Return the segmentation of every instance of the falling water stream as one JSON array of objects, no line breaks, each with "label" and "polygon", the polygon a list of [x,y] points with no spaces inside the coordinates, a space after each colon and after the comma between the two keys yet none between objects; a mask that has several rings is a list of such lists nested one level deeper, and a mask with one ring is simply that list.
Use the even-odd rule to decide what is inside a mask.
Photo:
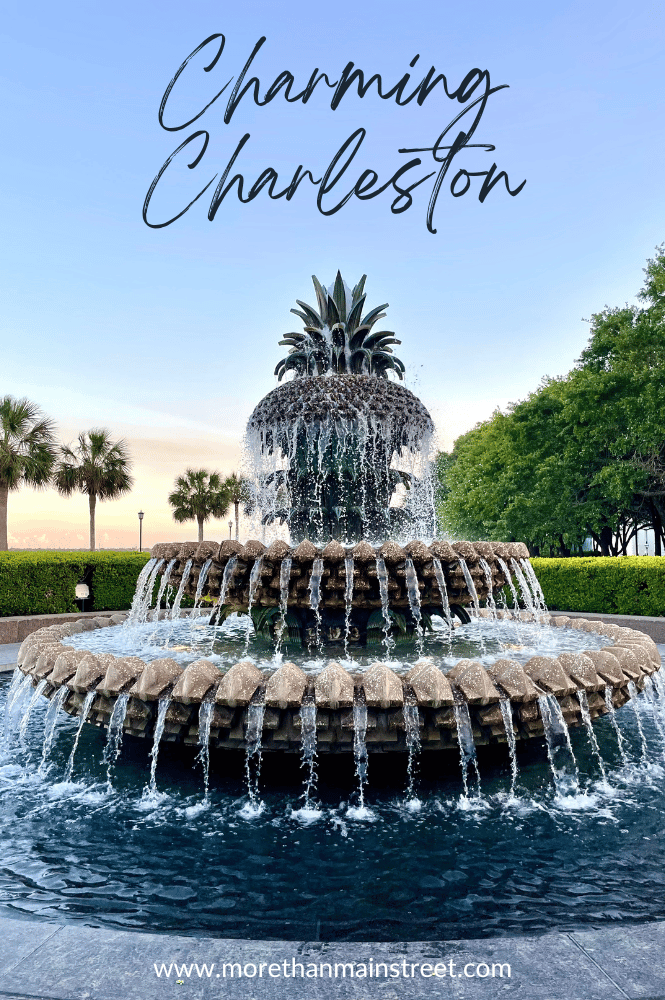
[{"label": "falling water stream", "polygon": [[416,647],[419,655],[423,654],[423,637],[422,618],[420,602],[420,593],[417,574],[413,562],[411,558],[407,558],[405,564],[405,575],[408,598],[410,610],[415,622]]},{"label": "falling water stream", "polygon": [[646,761],[648,754],[648,747],[638,708],[635,700],[638,693],[635,683],[631,680],[627,685],[630,696],[630,703],[634,712],[638,731],[642,747],[642,762]]},{"label": "falling water stream", "polygon": [[263,564],[263,556],[259,556],[255,561],[250,574],[249,585],[247,619],[245,639],[245,647],[243,655],[247,657],[252,631],[252,620],[251,613],[256,593],[260,583]]},{"label": "falling water stream", "polygon": [[476,782],[476,792],[480,796],[480,776],[477,761],[476,751],[469,711],[466,702],[454,704],[454,713],[456,725],[456,731],[460,753],[464,794],[465,799],[469,799],[469,786],[468,777],[469,767],[473,770]]},{"label": "falling water stream", "polygon": [[38,769],[38,773],[44,773],[51,749],[58,720],[58,715],[66,699],[72,693],[64,684],[56,693],[53,697],[50,704],[45,717],[44,732],[44,738],[41,762]]},{"label": "falling water stream", "polygon": [[210,745],[210,735],[212,720],[214,712],[214,703],[211,699],[205,700],[201,702],[199,710],[198,727],[199,734],[198,736],[199,750],[197,759],[202,765],[204,781],[204,801],[207,805],[209,798]]},{"label": "falling water stream", "polygon": [[307,811],[312,810],[312,793],[316,785],[316,762],[317,748],[316,725],[316,705],[313,696],[306,696],[302,703],[300,711],[301,737],[301,763],[305,773],[305,784],[303,796],[303,808]]},{"label": "falling water stream", "polygon": [[355,698],[353,706],[353,748],[355,771],[358,781],[359,805],[360,810],[365,810],[365,790],[368,780],[368,753],[366,743],[367,719],[367,709],[364,699]]},{"label": "falling water stream", "polygon": [[592,723],[586,691],[581,689],[576,692],[580,704],[582,717],[587,733],[588,738],[599,766],[602,776],[603,781],[606,782],[607,778],[605,767],[596,736],[592,726]]},{"label": "falling water stream", "polygon": [[444,619],[448,625],[449,631],[452,635],[453,625],[445,579],[441,563],[438,557],[433,557],[433,565],[438,586],[441,597]]},{"label": "falling water stream", "polygon": [[263,688],[247,708],[247,726],[245,740],[246,745],[245,764],[245,770],[247,789],[251,809],[255,811],[260,809],[259,785],[262,755],[262,736],[265,707],[265,692]]},{"label": "falling water stream", "polygon": [[322,619],[319,609],[321,580],[324,567],[322,558],[316,558],[313,563],[309,584],[310,600],[310,606],[314,613],[316,625],[315,636],[315,646],[321,653],[323,649],[321,633]]},{"label": "falling water stream", "polygon": [[288,608],[288,601],[289,587],[292,563],[291,557],[287,557],[282,560],[280,568],[280,621],[276,631],[276,654],[280,653],[283,639],[283,635],[286,625],[286,619]]},{"label": "falling water stream", "polygon": [[353,597],[354,579],[354,561],[352,555],[345,557],[345,617],[344,640],[344,647],[345,657],[349,657],[349,637]]},{"label": "falling water stream", "polygon": [[515,795],[516,786],[518,775],[517,753],[511,703],[508,698],[501,698],[499,703],[502,716],[508,744],[511,770],[511,784],[510,793],[511,797]]},{"label": "falling water stream", "polygon": [[75,757],[81,733],[91,708],[93,702],[98,692],[94,689],[87,693],[81,708],[79,723],[65,774],[65,781],[71,781],[73,774]]},{"label": "falling water stream", "polygon": [[392,621],[390,615],[389,605],[388,576],[384,560],[380,557],[376,557],[376,568],[379,587],[382,610],[384,624],[383,628],[384,634],[384,647],[386,651],[386,655],[389,656],[394,646],[394,642],[391,636]]},{"label": "falling water stream", "polygon": [[415,794],[415,783],[417,775],[417,758],[421,748],[419,712],[418,706],[415,700],[411,703],[405,702],[403,708],[406,742],[408,755],[407,764],[407,778],[406,797],[407,803],[415,804],[417,802]]},{"label": "falling water stream", "polygon": [[123,727],[130,696],[126,691],[118,695],[109,723],[107,733],[107,741],[103,755],[104,760],[107,765],[107,783],[109,790],[111,787],[111,776],[113,767],[117,760],[120,752],[123,734]]},{"label": "falling water stream", "polygon": [[152,747],[150,753],[151,762],[149,783],[147,787],[149,794],[154,796],[156,793],[156,773],[160,744],[164,730],[167,712],[171,702],[171,696],[163,696],[159,700]]}]

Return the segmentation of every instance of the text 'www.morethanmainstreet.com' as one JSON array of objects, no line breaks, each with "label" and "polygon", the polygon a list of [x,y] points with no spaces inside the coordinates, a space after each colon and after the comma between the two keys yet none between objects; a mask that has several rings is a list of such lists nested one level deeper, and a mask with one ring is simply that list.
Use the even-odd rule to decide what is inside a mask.
[{"label": "text 'www.morethanmainstreet.com'", "polygon": [[511,978],[511,966],[507,963],[468,963],[462,966],[452,960],[436,963],[412,963],[405,960],[391,963],[379,962],[370,959],[366,962],[328,963],[299,962],[294,958],[280,962],[204,964],[153,964],[157,978],[174,978],[180,982],[193,978],[249,978],[283,979],[287,978],[332,979],[346,978],[367,979],[431,978]]}]

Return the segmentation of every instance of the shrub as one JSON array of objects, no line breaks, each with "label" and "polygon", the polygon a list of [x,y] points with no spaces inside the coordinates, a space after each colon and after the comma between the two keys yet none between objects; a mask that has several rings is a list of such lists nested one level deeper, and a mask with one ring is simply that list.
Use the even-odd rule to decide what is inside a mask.
[{"label": "shrub", "polygon": [[649,616],[665,616],[665,557],[620,557],[615,558],[532,558],[531,563],[542,588],[548,608],[554,610]]},{"label": "shrub", "polygon": [[126,552],[66,552],[42,551],[38,552],[0,552],[0,616],[69,613],[79,611],[75,601],[75,585],[85,578],[90,587],[93,599],[93,611],[124,610],[130,607],[139,573],[150,557],[150,553]]}]

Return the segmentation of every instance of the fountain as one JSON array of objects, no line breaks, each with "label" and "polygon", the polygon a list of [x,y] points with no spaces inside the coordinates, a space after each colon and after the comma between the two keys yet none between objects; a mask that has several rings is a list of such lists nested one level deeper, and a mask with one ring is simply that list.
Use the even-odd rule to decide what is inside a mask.
[{"label": "fountain", "polygon": [[137,583],[131,611],[40,629],[23,642],[7,696],[0,773],[3,808],[2,876],[9,905],[41,916],[165,931],[247,937],[366,940],[428,939],[523,932],[580,924],[662,918],[662,777],[665,752],[665,690],[657,647],[640,631],[548,613],[523,544],[433,540],[433,495],[427,468],[433,425],[421,401],[386,375],[402,375],[391,334],[374,331],[384,307],[364,313],[364,280],[350,291],[339,276],[329,291],[316,282],[318,309],[298,303],[306,331],[285,337],[290,352],[276,372],[296,376],[267,395],[250,417],[247,440],[259,540],[156,545]]},{"label": "fountain", "polygon": [[[208,783],[209,749],[244,749],[253,760],[259,752],[329,753],[358,751],[357,708],[362,705],[364,742],[373,752],[401,750],[413,758],[416,748],[461,752],[463,762],[475,761],[475,746],[507,744],[515,767],[515,743],[544,735],[549,749],[558,727],[586,727],[593,740],[592,722],[634,698],[661,665],[653,640],[635,630],[548,615],[524,544],[434,540],[426,544],[434,525],[433,495],[428,469],[433,423],[421,401],[387,375],[402,377],[403,366],[389,346],[400,342],[374,325],[385,316],[383,305],[365,313],[364,277],[351,291],[339,274],[328,291],[314,278],[319,311],[298,300],[305,331],[287,334],[281,343],[291,348],[275,374],[295,374],[260,401],[248,423],[247,448],[256,489],[254,506],[264,528],[282,526],[292,540],[157,544],[141,575],[129,617],[115,616],[43,629],[26,638],[19,653],[19,668],[41,694],[63,709],[109,731],[109,774],[124,733],[153,741],[152,790],[160,740],[197,745]],[[215,634],[236,613],[246,615],[244,654],[236,660],[214,657]],[[197,657],[196,631],[202,618],[191,618],[189,663],[179,654],[189,644],[178,623],[185,594],[195,600],[192,615],[208,614],[209,656]],[[530,621],[534,656],[509,656],[505,620]],[[480,629],[479,658],[453,655],[455,640],[472,621]],[[278,650],[262,671],[248,655],[252,633]],[[505,586],[512,592],[514,612],[497,610],[495,597]],[[129,653],[146,627],[152,632],[144,659]],[[558,630],[569,638],[557,656],[544,655]],[[487,637],[504,626],[497,656],[487,656]],[[100,640],[91,630],[108,625],[118,641]],[[159,609],[167,583],[175,595],[171,609]],[[425,655],[425,643],[434,635],[439,655]],[[302,663],[283,662],[283,647]]]}]

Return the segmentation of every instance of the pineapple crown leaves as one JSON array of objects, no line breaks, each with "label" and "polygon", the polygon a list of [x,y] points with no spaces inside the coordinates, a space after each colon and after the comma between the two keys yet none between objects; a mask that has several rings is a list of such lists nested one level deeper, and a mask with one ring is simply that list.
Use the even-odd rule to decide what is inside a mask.
[{"label": "pineapple crown leaves", "polygon": [[400,359],[394,356],[391,345],[402,343],[389,331],[372,331],[372,327],[386,315],[387,302],[363,315],[366,296],[364,290],[366,275],[362,277],[352,290],[347,287],[339,270],[332,285],[327,291],[316,277],[312,276],[317,299],[318,311],[303,301],[295,300],[300,308],[290,310],[303,321],[304,331],[286,333],[279,344],[289,348],[289,354],[279,362],[274,371],[280,381],[288,371],[293,371],[296,377],[322,375],[328,372],[369,375],[386,378],[391,370],[402,380],[405,369]]}]

